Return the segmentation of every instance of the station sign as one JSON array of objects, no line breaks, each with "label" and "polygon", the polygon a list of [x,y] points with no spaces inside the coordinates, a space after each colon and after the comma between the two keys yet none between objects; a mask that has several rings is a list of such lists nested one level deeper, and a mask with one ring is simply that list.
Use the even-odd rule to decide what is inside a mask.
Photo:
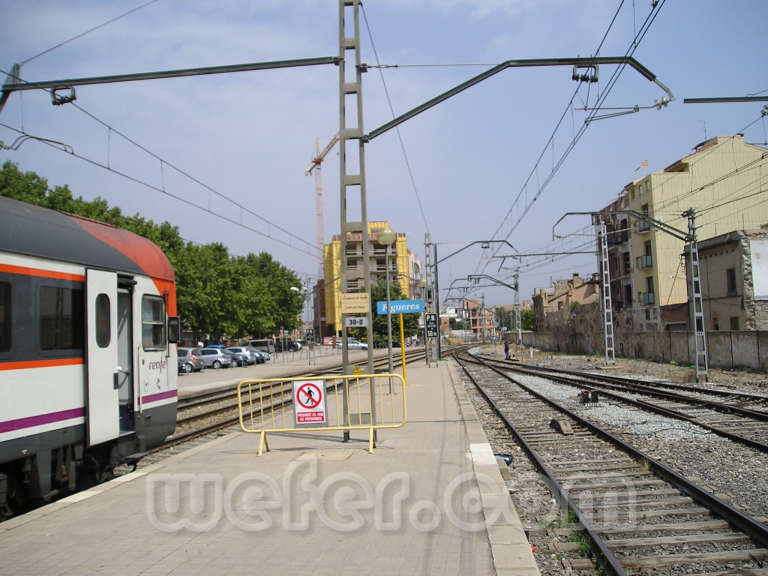
[{"label": "station sign", "polygon": [[[399,314],[420,313],[424,311],[424,304],[423,300],[397,300],[393,301],[390,301],[391,314]],[[387,301],[377,301],[377,314],[382,315],[387,315]]]},{"label": "station sign", "polygon": [[425,322],[426,336],[430,338],[438,337],[438,322],[436,313],[429,313],[425,315]]},{"label": "station sign", "polygon": [[367,314],[370,308],[370,301],[367,293],[341,293],[341,310],[343,315],[352,314],[358,314],[365,313]]},{"label": "station sign", "polygon": [[367,317],[349,316],[345,318],[345,327],[350,328],[356,328],[367,327]]},{"label": "station sign", "polygon": [[322,380],[313,380],[307,381],[293,381],[293,401],[296,427],[309,426],[328,426],[326,405],[325,382]]}]

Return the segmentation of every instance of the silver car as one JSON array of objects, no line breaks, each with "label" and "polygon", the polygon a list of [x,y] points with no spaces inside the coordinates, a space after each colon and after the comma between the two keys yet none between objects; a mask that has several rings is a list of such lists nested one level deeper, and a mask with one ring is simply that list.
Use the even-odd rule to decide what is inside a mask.
[{"label": "silver car", "polygon": [[200,357],[206,368],[211,368],[218,369],[222,367],[231,367],[233,363],[232,355],[228,353],[224,350],[219,348],[204,348],[200,350]]}]

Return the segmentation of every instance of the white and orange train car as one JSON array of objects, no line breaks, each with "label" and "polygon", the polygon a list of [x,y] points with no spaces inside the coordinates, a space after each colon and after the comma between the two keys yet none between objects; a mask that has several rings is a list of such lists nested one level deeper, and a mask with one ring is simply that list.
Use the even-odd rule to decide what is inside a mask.
[{"label": "white and orange train car", "polygon": [[85,485],[104,478],[119,463],[137,461],[146,450],[161,443],[175,428],[177,397],[176,343],[179,339],[174,274],[168,259],[154,243],[133,233],[95,221],[0,197],[0,512]]}]

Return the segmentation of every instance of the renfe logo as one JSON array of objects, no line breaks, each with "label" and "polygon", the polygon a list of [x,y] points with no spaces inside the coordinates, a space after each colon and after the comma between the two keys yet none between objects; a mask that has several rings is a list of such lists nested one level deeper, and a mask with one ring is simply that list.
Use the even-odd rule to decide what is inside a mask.
[{"label": "renfe logo", "polygon": [[155,361],[149,362],[148,366],[149,370],[157,370],[161,371],[165,369],[167,365],[166,361],[163,359],[159,360],[161,361]]}]

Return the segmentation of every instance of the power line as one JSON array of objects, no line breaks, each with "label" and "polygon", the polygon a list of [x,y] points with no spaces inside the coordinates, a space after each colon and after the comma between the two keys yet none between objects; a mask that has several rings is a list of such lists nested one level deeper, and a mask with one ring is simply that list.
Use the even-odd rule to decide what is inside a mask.
[{"label": "power line", "polygon": [[[396,127],[396,131],[413,190],[416,197],[422,219],[424,223],[426,232],[429,233],[429,227],[428,223],[410,163],[399,127]],[[379,68],[379,73],[391,114],[394,120],[395,114],[390,95],[381,67],[378,54],[369,24],[365,7],[361,3],[363,17],[377,64]]]},{"label": "power line", "polygon": [[[509,230],[504,238],[508,239],[518,226],[550,183],[598,113],[627,64],[621,64],[615,69],[608,82],[605,90],[598,96],[596,104],[570,142],[543,182],[538,182],[538,169],[547,150],[551,145],[554,154],[554,140],[566,116],[581,88],[583,80],[578,85],[546,144],[502,221],[494,233],[493,238],[498,238],[506,223],[510,222]],[[625,57],[633,54],[637,49],[658,15],[666,0],[652,5],[651,11],[643,23],[626,52]],[[625,1],[621,1],[599,45],[596,58]],[[526,204],[516,221],[511,222],[512,214],[525,193]],[[531,200],[527,200],[528,185],[532,183],[534,175],[537,179],[537,191]],[[489,265],[488,261],[478,263],[476,270],[484,269]],[[494,250],[494,256],[498,253],[500,246]]]},{"label": "power line", "polygon": [[[315,258],[319,248],[314,244],[309,242],[290,231],[264,217],[215,189],[176,165],[166,160],[143,145],[137,142],[122,132],[77,104],[72,102],[72,106],[99,124],[108,129],[110,136],[113,132],[146,154],[160,162],[161,170],[167,166],[188,179],[197,184],[209,192],[226,201],[241,211],[253,216],[271,228],[278,230],[287,236],[315,250]],[[111,170],[109,166],[94,161],[93,163],[136,182],[143,182],[120,172]],[[291,244],[283,242],[267,234],[266,237],[290,247],[294,248]],[[24,132],[3,124],[6,127],[23,134]],[[212,211],[205,209],[206,212],[225,218]],[[24,82],[23,78],[18,78],[19,82]],[[5,71],[0,69],[2,73],[9,74]],[[46,92],[51,93],[46,89],[40,89]],[[165,189],[157,189],[164,193]],[[300,251],[307,253],[304,249]],[[156,188],[150,185],[154,190]]]},{"label": "power line", "polygon": [[79,34],[61,42],[41,52],[22,61],[19,65],[23,65],[66,44],[82,37],[92,32],[108,25],[122,18],[138,11],[148,6],[157,2],[159,0],[151,0],[115,17],[102,23]]},{"label": "power line", "polygon": [[252,232],[292,249],[316,258],[316,254],[305,249],[282,241],[269,234],[247,225],[242,222],[218,213],[204,206],[197,204],[170,192],[165,189],[118,170],[91,158],[78,154],[70,147],[63,149],[60,144],[49,140],[32,136],[4,123],[0,122],[1,126],[38,141],[55,149],[66,153],[85,162],[103,169],[109,172],[146,187],[202,211],[212,215],[224,221]]}]

